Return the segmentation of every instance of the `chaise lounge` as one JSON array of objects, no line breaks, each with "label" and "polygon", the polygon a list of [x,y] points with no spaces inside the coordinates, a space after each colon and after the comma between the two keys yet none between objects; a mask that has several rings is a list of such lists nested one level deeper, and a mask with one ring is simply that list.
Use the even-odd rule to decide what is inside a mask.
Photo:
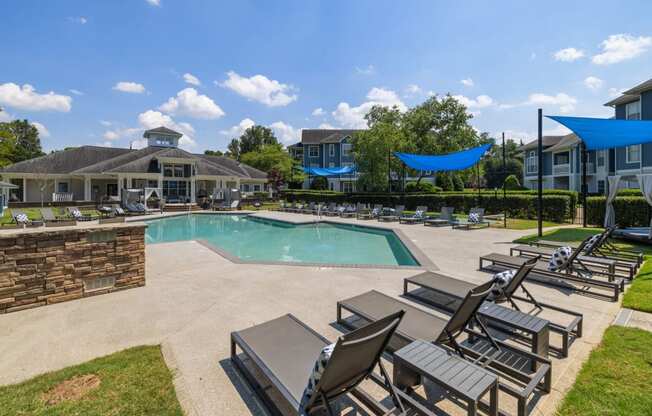
[{"label": "chaise lounge", "polygon": [[412,224],[416,224],[421,223],[426,220],[430,218],[426,216],[427,206],[417,206],[414,214],[410,215],[403,215],[399,217],[399,223]]},{"label": "chaise lounge", "polygon": [[450,225],[454,220],[453,214],[454,212],[454,207],[441,207],[440,215],[436,218],[428,218],[423,221],[425,226],[446,226]]},{"label": "chaise lounge", "polygon": [[484,228],[489,227],[490,223],[484,219],[484,208],[471,208],[468,218],[464,220],[457,219],[452,222],[452,229],[463,229],[468,230]]}]

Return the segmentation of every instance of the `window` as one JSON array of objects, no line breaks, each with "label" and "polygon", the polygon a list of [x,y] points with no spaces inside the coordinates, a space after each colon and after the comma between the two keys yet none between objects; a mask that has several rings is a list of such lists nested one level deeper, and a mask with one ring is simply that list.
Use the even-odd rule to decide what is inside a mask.
[{"label": "window", "polygon": [[332,192],[334,189],[334,184],[333,182],[329,182],[329,188]]},{"label": "window", "polygon": [[554,154],[554,164],[557,165],[565,165],[569,163],[569,156],[568,152],[564,152],[566,153],[560,153]]},{"label": "window", "polygon": [[333,162],[329,162],[329,168],[333,168],[335,167],[335,163]]},{"label": "window", "polygon": [[309,146],[309,157],[319,157],[319,146],[315,145],[311,145],[313,146]]},{"label": "window", "polygon": [[118,188],[117,184],[108,184],[106,185],[107,195],[110,196],[118,196]]},{"label": "window", "polygon": [[168,201],[172,202],[180,200],[185,200],[188,195],[189,186],[187,181],[165,180],[163,183],[163,195]]},{"label": "window", "polygon": [[346,144],[342,144],[342,156],[345,157],[349,157],[351,156],[352,146],[351,144],[345,143]]},{"label": "window", "polygon": [[603,180],[598,180],[598,193],[600,194],[604,194],[605,192],[605,181]]},{"label": "window", "polygon": [[60,193],[68,193],[69,191],[69,184],[66,182],[58,182],[57,187],[57,192]]},{"label": "window", "polygon": [[641,110],[640,99],[639,101],[631,102],[632,103],[627,103],[625,108],[626,110],[626,119],[631,120],[640,120],[641,116]]},{"label": "window", "polygon": [[597,166],[600,167],[604,166],[605,164],[605,151],[603,150],[601,150],[597,152]]},{"label": "window", "polygon": [[630,145],[632,146],[627,146],[626,151],[626,163],[640,163],[641,159],[641,146],[639,145]]},{"label": "window", "polygon": [[260,192],[261,190],[261,188],[259,184],[255,184],[254,186],[253,184],[253,191],[256,192]]},{"label": "window", "polygon": [[530,151],[527,158],[526,165],[527,173],[536,173],[537,171],[537,161],[536,154],[534,151]]},{"label": "window", "polygon": [[333,144],[329,144],[329,155],[330,157],[334,157],[335,155],[335,145]]},{"label": "window", "polygon": [[341,192],[350,193],[354,192],[353,191],[353,182],[341,182]]},{"label": "window", "polygon": [[174,165],[174,177],[184,177],[184,166],[182,165]]},{"label": "window", "polygon": [[164,176],[167,177],[173,177],[173,166],[169,165],[165,165],[164,168]]}]

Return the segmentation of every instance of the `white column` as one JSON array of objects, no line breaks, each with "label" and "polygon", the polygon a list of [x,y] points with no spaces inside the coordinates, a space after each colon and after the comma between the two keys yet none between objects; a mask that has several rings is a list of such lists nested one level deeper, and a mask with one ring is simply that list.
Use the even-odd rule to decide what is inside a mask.
[{"label": "white column", "polygon": [[193,205],[196,201],[196,181],[194,177],[192,178],[191,179],[191,184],[190,191],[191,193],[190,200]]},{"label": "white column", "polygon": [[92,197],[91,192],[91,180],[89,176],[85,176],[87,177],[84,177],[84,200],[86,201],[90,201]]},{"label": "white column", "polygon": [[23,177],[23,202],[27,202],[27,191],[26,186],[27,182],[25,177]]},{"label": "white column", "polygon": [[118,175],[117,178],[117,185],[118,193],[118,197],[122,202],[122,197],[123,181],[123,177],[120,175]]}]

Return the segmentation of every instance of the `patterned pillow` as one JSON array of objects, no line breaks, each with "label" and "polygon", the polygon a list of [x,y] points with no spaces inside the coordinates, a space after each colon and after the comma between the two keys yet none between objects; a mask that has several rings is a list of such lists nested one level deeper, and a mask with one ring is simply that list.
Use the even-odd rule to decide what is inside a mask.
[{"label": "patterned pillow", "polygon": [[468,221],[471,223],[472,223],[476,224],[480,222],[480,219],[479,214],[475,213],[470,213],[468,217]]},{"label": "patterned pillow", "polygon": [[569,247],[560,247],[553,252],[548,266],[548,270],[552,271],[556,271],[560,269],[568,260],[572,253],[572,249]]},{"label": "patterned pillow", "polygon": [[372,216],[378,216],[380,212],[380,209],[378,208],[373,208],[372,213],[371,211]]},{"label": "patterned pillow", "polygon": [[424,212],[421,210],[417,210],[414,215],[414,218],[418,218],[419,219],[423,218]]},{"label": "patterned pillow", "polygon": [[585,246],[584,250],[584,254],[588,255],[595,249],[598,242],[601,238],[601,234],[597,234],[593,236],[592,236]]},{"label": "patterned pillow", "polygon": [[315,389],[321,378],[331,356],[335,346],[335,343],[323,347],[316,361],[311,374],[309,378],[307,387],[304,391],[304,395],[302,402],[306,403],[305,402],[310,399],[315,392]]},{"label": "patterned pillow", "polygon": [[117,207],[116,206],[115,211],[118,215],[124,215],[125,213],[125,212],[122,207]]},{"label": "patterned pillow", "polygon": [[26,214],[22,213],[15,216],[16,221],[20,223],[27,223],[29,220]]},{"label": "patterned pillow", "polygon": [[517,272],[517,270],[505,270],[505,271],[495,274],[493,278],[493,286],[491,287],[491,291],[487,298],[490,300],[495,300],[499,298],[502,294],[505,287],[507,287]]},{"label": "patterned pillow", "polygon": [[77,209],[75,209],[71,211],[71,215],[76,218],[78,218],[82,217],[82,213]]}]

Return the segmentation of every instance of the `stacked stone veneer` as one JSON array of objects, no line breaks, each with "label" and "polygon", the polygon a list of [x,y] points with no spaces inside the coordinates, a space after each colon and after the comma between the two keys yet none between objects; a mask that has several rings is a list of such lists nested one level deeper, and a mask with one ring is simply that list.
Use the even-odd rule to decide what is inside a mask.
[{"label": "stacked stone veneer", "polygon": [[86,227],[68,227],[60,229],[18,230],[9,234],[0,233],[0,314],[67,301],[89,296],[145,285],[145,252],[144,233],[146,224],[126,224],[102,225]]}]

